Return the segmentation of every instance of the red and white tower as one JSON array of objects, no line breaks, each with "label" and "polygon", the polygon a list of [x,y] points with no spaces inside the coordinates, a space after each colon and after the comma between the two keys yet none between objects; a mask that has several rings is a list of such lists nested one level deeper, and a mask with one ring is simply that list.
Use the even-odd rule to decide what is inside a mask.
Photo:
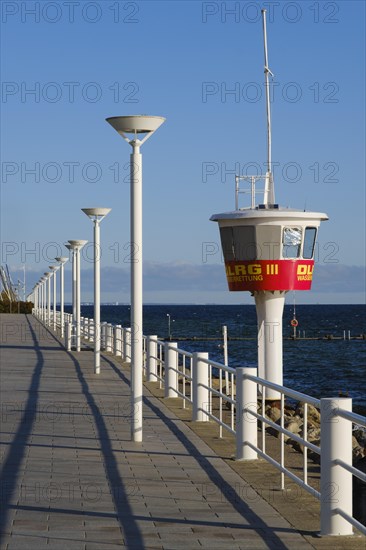
[{"label": "red and white tower", "polygon": [[[268,158],[266,174],[253,176],[235,176],[236,201],[235,210],[213,215],[210,219],[218,222],[229,290],[234,291],[249,291],[254,297],[257,311],[258,329],[258,376],[279,385],[283,385],[282,318],[286,292],[290,290],[310,290],[314,271],[314,253],[317,234],[321,221],[327,220],[328,216],[324,213],[284,208],[275,203],[274,183],[272,172],[271,147],[271,119],[269,93],[269,75],[273,76],[268,66],[266,27],[266,10],[262,10],[263,24],[267,114],[267,148]],[[251,206],[244,208],[239,208],[239,196],[243,192],[251,195]],[[266,399],[275,400],[280,397],[277,391],[266,389]],[[256,205],[256,196],[263,192],[263,201]],[[256,186],[261,180],[264,184],[261,191]],[[241,187],[241,181],[249,184],[246,188]]]}]

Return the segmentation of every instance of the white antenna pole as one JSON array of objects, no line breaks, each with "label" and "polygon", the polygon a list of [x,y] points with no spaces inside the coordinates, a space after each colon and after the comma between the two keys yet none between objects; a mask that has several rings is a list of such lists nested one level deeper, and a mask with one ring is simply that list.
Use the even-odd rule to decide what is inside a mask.
[{"label": "white antenna pole", "polygon": [[269,76],[274,76],[268,66],[267,36],[266,25],[266,9],[262,9],[263,32],[264,38],[264,68],[265,78],[266,96],[267,118],[267,169],[265,185],[264,200],[264,205],[273,204],[275,200],[274,193],[274,186],[272,172],[271,168],[272,164],[272,158],[271,122],[270,97],[270,87]]}]

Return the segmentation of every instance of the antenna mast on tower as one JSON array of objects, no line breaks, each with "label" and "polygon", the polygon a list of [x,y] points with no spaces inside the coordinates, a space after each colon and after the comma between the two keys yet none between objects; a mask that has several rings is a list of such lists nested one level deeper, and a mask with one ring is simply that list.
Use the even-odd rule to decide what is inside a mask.
[{"label": "antenna mast on tower", "polygon": [[273,77],[274,76],[268,66],[267,34],[266,27],[266,9],[262,9],[263,34],[264,40],[264,66],[265,80],[266,96],[267,118],[267,169],[265,181],[264,200],[264,205],[274,204],[275,200],[274,189],[274,185],[272,171],[272,150],[271,127],[270,91],[270,83],[269,76]]}]

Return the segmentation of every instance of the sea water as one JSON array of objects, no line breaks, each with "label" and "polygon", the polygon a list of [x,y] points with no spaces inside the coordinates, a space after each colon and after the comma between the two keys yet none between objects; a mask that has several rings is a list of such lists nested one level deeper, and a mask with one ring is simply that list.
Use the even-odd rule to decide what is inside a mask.
[{"label": "sea water", "polygon": [[[362,338],[347,340],[349,330],[352,338],[366,333],[365,308],[361,305],[296,305],[297,331],[302,337],[292,341],[293,329],[290,324],[293,314],[293,307],[286,304],[283,319],[283,361],[284,385],[314,397],[336,397],[341,394],[353,398],[353,410],[366,415],[366,340]],[[145,305],[143,314],[144,335],[155,334],[160,338],[167,338],[170,320],[171,339],[190,338],[186,341],[179,341],[179,347],[188,351],[199,351],[208,352],[211,359],[223,363],[222,326],[226,324],[229,338],[228,346],[229,366],[257,366],[257,336],[256,313],[254,305]],[[129,326],[130,308],[126,305],[102,305],[101,310],[101,321]],[[93,317],[93,306],[82,306],[82,316]],[[346,340],[342,339],[346,330]],[[70,306],[64,309],[70,311]]]}]

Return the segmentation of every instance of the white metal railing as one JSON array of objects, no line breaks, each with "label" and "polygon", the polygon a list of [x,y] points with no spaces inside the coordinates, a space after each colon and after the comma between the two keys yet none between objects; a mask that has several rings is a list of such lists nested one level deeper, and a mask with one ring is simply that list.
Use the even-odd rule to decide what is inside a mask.
[{"label": "white metal railing", "polygon": [[[179,348],[175,342],[161,340],[155,335],[143,337],[144,369],[147,382],[157,382],[167,398],[181,398],[183,408],[192,407],[192,420],[202,422],[213,421],[218,425],[220,438],[225,430],[236,437],[236,460],[256,460],[259,456],[274,466],[280,473],[281,489],[285,489],[285,478],[289,479],[321,501],[321,535],[351,535],[353,526],[366,535],[366,527],[352,516],[352,475],[366,484],[366,475],[352,465],[352,424],[366,428],[366,418],[352,412],[352,400],[348,398],[327,398],[317,399],[289,388],[272,383],[257,376],[257,369],[252,367],[240,367],[235,369],[209,359],[208,354],[201,352],[188,352]],[[101,348],[126,362],[131,362],[131,329],[101,322]],[[303,436],[296,434],[285,428],[285,398],[291,398],[303,404]],[[285,436],[303,446],[303,461],[301,477],[285,465]],[[321,447],[308,441],[308,408],[310,404],[320,410],[320,427]],[[275,390],[280,396],[280,423],[273,422],[265,413],[267,389]],[[321,459],[320,474],[320,491],[311,485],[308,478],[308,450],[319,455]],[[269,428],[279,433],[279,457],[278,461],[267,452],[266,437]],[[72,315],[65,313],[65,348],[71,350],[75,332],[72,328]],[[81,334],[84,339],[93,342],[94,324],[92,319],[81,318]],[[53,326],[52,318],[48,321],[43,311],[39,310],[34,314],[49,327]],[[258,445],[258,432],[261,437]]]}]

